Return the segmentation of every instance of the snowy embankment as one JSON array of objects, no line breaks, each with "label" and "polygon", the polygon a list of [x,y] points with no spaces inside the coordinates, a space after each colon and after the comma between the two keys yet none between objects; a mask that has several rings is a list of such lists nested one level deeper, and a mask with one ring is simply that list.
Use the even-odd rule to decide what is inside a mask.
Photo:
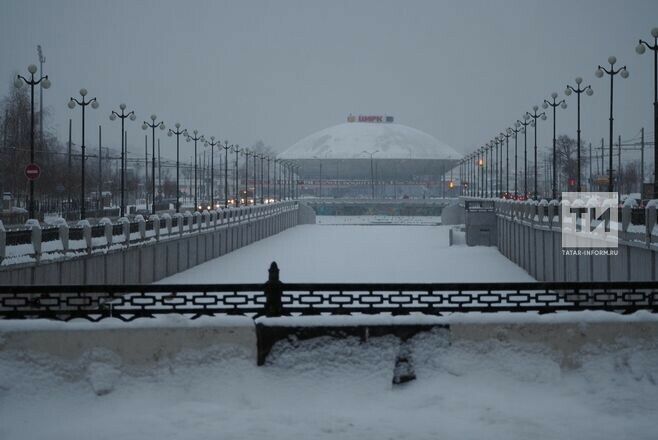
[{"label": "snowy embankment", "polygon": [[[99,344],[72,358],[43,353],[61,348],[50,346],[38,350],[12,349],[12,337],[7,332],[0,355],[0,439],[9,440],[29,438],[160,439],[295,439],[299,438],[364,439],[529,439],[655,439],[655,415],[658,411],[658,342],[654,336],[658,318],[648,313],[623,316],[599,312],[559,314],[565,329],[550,331],[558,315],[489,315],[508,324],[466,323],[460,327],[460,315],[450,315],[451,330],[440,328],[417,335],[407,343],[413,355],[417,380],[401,386],[391,386],[393,365],[401,343],[397,338],[389,336],[369,340],[318,338],[313,340],[284,342],[275,346],[265,367],[256,367],[253,346],[221,338],[210,344],[201,331],[202,344],[187,334],[188,347],[175,352],[149,346],[137,359]],[[52,331],[72,325],[89,340],[97,323],[38,323],[22,322],[21,327]],[[135,338],[119,329],[126,323],[100,323],[109,330],[114,327],[125,348],[132,346]],[[217,320],[204,318],[181,326],[188,331],[197,326],[211,333]],[[161,331],[159,341],[180,344],[186,339],[177,337],[170,327]],[[128,323],[127,328],[158,330],[151,320]],[[609,320],[618,328],[607,331],[598,324]],[[548,326],[514,326],[514,320]],[[17,330],[16,323],[4,324],[4,330]],[[238,317],[226,321],[234,326]]]},{"label": "snowy embankment", "polygon": [[526,272],[502,256],[495,247],[449,246],[448,226],[398,226],[327,225],[317,224],[298,226],[168,278],[161,280],[159,284],[204,283],[257,283],[266,281],[268,269],[272,261],[276,261],[281,271],[281,280],[285,282],[401,282],[474,282],[485,281],[494,282],[535,281]]}]

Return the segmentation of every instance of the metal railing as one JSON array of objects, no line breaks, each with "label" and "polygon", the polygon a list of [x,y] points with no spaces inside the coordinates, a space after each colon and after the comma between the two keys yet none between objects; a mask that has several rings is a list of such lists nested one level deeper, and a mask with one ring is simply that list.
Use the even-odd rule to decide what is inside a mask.
[{"label": "metal railing", "polygon": [[488,283],[284,283],[279,280],[279,268],[272,262],[268,282],[261,284],[137,285],[15,286],[0,286],[0,319],[46,318],[66,321],[77,318],[96,321],[112,317],[125,321],[158,315],[177,314],[195,318],[202,316],[231,315],[259,316],[380,314],[385,313],[396,315],[416,313],[435,315],[457,312],[461,313],[530,312],[549,313],[567,311],[599,310],[627,313],[643,310],[658,313],[658,282],[556,282]]}]

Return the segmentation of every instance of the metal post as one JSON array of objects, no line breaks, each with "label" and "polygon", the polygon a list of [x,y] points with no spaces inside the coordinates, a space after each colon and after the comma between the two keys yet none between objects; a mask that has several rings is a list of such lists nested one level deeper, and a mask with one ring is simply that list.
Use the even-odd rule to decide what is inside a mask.
[{"label": "metal post", "polygon": [[234,150],[236,155],[235,158],[235,173],[234,177],[235,183],[235,207],[239,207],[239,190],[238,186],[239,182],[238,170],[239,154],[239,145],[235,145],[231,147],[235,149]]},{"label": "metal post", "polygon": [[616,58],[612,56],[607,59],[610,65],[610,69],[603,68],[599,65],[595,75],[598,77],[602,77],[604,73],[610,75],[610,106],[609,145],[609,168],[608,172],[609,176],[608,187],[608,192],[613,192],[614,187],[613,172],[613,124],[614,120],[613,115],[614,89],[614,75],[621,74],[622,78],[626,78],[628,74],[625,66],[617,70],[613,69],[616,62]]},{"label": "metal post", "polygon": [[645,51],[645,47],[653,51],[654,57],[654,101],[653,105],[654,111],[654,169],[653,194],[649,197],[654,198],[658,198],[658,118],[658,27],[651,29],[651,34],[654,38],[654,44],[652,45],[640,39],[638,45],[636,48],[636,52],[640,54]]},{"label": "metal post", "polygon": [[640,187],[640,191],[641,197],[643,196],[644,178],[644,164],[645,166],[644,151],[645,146],[644,137],[644,127],[642,127],[641,130],[641,168]]},{"label": "metal post", "polygon": [[99,146],[98,169],[99,173],[98,178],[99,179],[98,184],[98,209],[101,210],[102,208],[102,128],[99,124],[98,130],[99,128]]}]

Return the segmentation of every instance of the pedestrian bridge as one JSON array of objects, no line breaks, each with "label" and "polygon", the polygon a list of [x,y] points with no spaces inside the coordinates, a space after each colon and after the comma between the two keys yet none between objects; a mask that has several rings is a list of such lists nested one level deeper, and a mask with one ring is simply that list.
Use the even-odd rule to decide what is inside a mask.
[{"label": "pedestrian bridge", "polygon": [[440,216],[445,207],[455,203],[458,199],[443,198],[439,199],[379,199],[345,198],[311,198],[303,200],[310,207],[319,215],[380,215],[403,216]]}]

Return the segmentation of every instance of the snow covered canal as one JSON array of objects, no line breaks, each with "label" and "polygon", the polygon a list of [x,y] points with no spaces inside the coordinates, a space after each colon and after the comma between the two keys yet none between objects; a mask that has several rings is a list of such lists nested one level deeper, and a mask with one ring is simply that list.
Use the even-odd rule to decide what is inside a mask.
[{"label": "snow covered canal", "polygon": [[[468,282],[489,281],[494,282],[535,281],[526,272],[500,254],[495,247],[469,247],[465,245],[449,246],[449,226],[425,226],[417,220],[407,225],[388,225],[373,217],[374,225],[326,224],[304,225],[295,227],[163,280],[159,283],[258,283],[266,281],[270,262],[276,261],[281,271],[281,281],[288,282]],[[318,221],[328,221],[334,223],[345,223],[342,219],[333,217],[331,221],[318,216]],[[363,223],[365,217],[355,217],[356,221]]]}]

